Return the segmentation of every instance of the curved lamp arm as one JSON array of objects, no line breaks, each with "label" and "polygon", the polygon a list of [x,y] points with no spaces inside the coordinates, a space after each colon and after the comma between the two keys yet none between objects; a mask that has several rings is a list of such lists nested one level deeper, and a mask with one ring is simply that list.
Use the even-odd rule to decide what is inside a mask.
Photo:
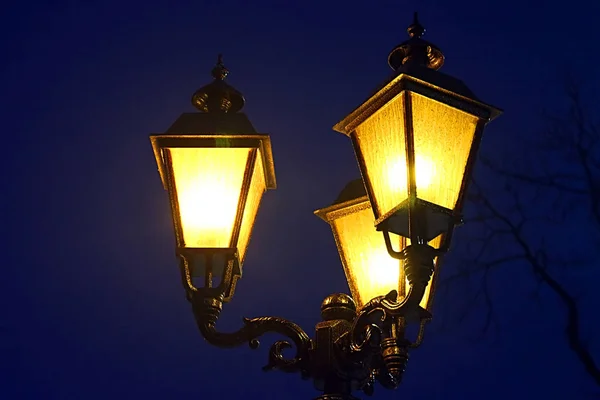
[{"label": "curved lamp arm", "polygon": [[410,285],[409,292],[402,303],[388,300],[386,306],[391,310],[396,310],[403,309],[403,315],[406,316],[408,311],[417,309],[425,293],[426,288],[433,273],[434,269],[434,259],[444,254],[445,248],[436,249],[426,244],[410,244],[400,251],[395,251],[392,245],[389,231],[385,230],[382,231],[388,253],[391,257],[400,260],[404,262],[405,275]]},{"label": "curved lamp arm", "polygon": [[192,269],[187,254],[181,253],[180,271],[187,300],[191,303],[194,316],[198,327],[203,337],[212,345],[223,348],[230,348],[239,346],[246,343],[253,349],[258,349],[260,342],[256,339],[267,333],[278,333],[288,338],[295,344],[296,352],[295,357],[290,359],[283,356],[283,350],[292,347],[289,341],[281,340],[276,342],[270,347],[268,364],[262,369],[269,370],[276,369],[286,372],[306,372],[309,354],[313,342],[301,327],[285,319],[274,317],[243,318],[243,326],[235,332],[227,333],[219,332],[215,326],[222,310],[223,304],[227,296],[232,296],[239,275],[236,271],[236,264],[229,257],[222,260],[224,264],[219,285],[213,288],[212,275],[214,250],[205,250],[206,254],[201,254],[206,264],[204,275],[205,286],[197,288],[192,281]]},{"label": "curved lamp arm", "polygon": [[191,302],[197,325],[203,337],[212,345],[224,348],[232,348],[247,343],[255,350],[259,345],[257,338],[267,333],[278,333],[289,338],[295,344],[296,353],[293,359],[285,358],[282,353],[284,349],[293,347],[288,341],[277,341],[271,347],[269,353],[269,362],[263,369],[268,370],[277,369],[284,372],[297,372],[306,370],[312,342],[308,335],[297,324],[281,318],[273,317],[243,318],[243,327],[236,332],[226,333],[218,332],[214,326],[222,308],[222,299],[214,298],[203,298],[199,296],[192,296]]},{"label": "curved lamp arm", "polygon": [[[374,354],[373,361],[373,367],[376,372],[375,378],[384,388],[393,389],[400,384],[408,359],[408,349],[419,346],[423,338],[425,324],[430,320],[431,314],[419,306],[434,269],[434,259],[441,254],[439,250],[425,244],[410,245],[398,253],[392,248],[389,232],[384,231],[384,236],[388,250],[391,256],[404,262],[405,275],[410,285],[408,294],[402,301],[398,302],[398,293],[394,290],[384,296],[380,296],[367,303],[360,311],[353,323],[350,333],[350,349],[361,357],[368,357],[368,354]],[[405,338],[405,325],[411,321],[418,321],[420,325],[419,333],[416,342],[412,343]],[[369,382],[369,391],[372,386]]]},{"label": "curved lamp arm", "polygon": [[375,372],[375,379],[384,387],[388,389],[394,389],[400,384],[408,359],[408,349],[415,346],[405,338],[405,328],[408,320],[412,319],[416,315],[422,321],[429,318],[430,314],[410,301],[410,295],[402,302],[397,301],[398,293],[394,290],[384,296],[380,296],[372,300],[365,305],[354,320],[350,333],[350,350],[358,355],[358,358],[367,358],[372,355],[372,367]]},{"label": "curved lamp arm", "polygon": [[[218,285],[213,286],[212,271],[212,253],[207,253],[203,275],[193,269],[185,254],[181,255],[181,273],[187,299],[191,304],[198,329],[206,341],[215,346],[223,348],[236,347],[247,343],[255,350],[259,345],[258,338],[267,333],[277,333],[289,338],[272,343],[269,352],[268,364],[262,369],[267,370],[275,369],[289,373],[300,372],[303,378],[313,378],[315,385],[325,392],[342,390],[347,396],[353,390],[359,389],[371,394],[375,380],[388,389],[394,389],[400,384],[408,359],[408,350],[418,345],[422,338],[424,321],[430,318],[430,314],[419,306],[433,270],[433,260],[438,252],[426,244],[408,246],[396,255],[403,261],[403,267],[410,286],[409,293],[402,301],[398,301],[398,293],[394,291],[372,300],[356,313],[355,304],[349,296],[337,294],[329,296],[321,306],[323,322],[317,324],[315,340],[311,339],[303,329],[293,322],[277,317],[244,318],[242,327],[234,332],[219,332],[216,327],[224,303],[233,292],[239,272],[235,264],[225,257],[220,260],[225,263],[218,274],[221,278]],[[416,343],[412,343],[405,338],[405,324],[416,320],[422,324]],[[284,349],[295,347],[295,354],[286,358],[283,354]],[[191,278],[204,278],[204,287],[197,287]],[[329,398],[327,392],[322,398]]]}]

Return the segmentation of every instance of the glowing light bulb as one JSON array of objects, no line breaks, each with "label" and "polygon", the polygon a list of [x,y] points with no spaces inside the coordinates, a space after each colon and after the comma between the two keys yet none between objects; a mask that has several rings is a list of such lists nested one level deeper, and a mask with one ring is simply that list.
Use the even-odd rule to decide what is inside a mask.
[{"label": "glowing light bulb", "polygon": [[239,197],[240,188],[224,180],[220,181],[205,176],[191,175],[180,178],[182,190],[178,193],[181,216],[182,221],[186,229],[196,233],[197,242],[192,245],[203,245],[201,238],[207,239],[211,237],[218,238],[229,237],[232,229]]},{"label": "glowing light bulb", "polygon": [[[415,160],[415,168],[417,188],[425,189],[432,183],[433,178],[436,174],[435,167],[435,163],[426,158],[416,155]],[[394,162],[388,170],[388,184],[392,190],[397,191],[406,190],[407,186],[407,167],[406,162],[403,158]]]},{"label": "glowing light bulb", "polygon": [[184,239],[187,247],[229,247],[237,213],[246,163],[249,150],[244,148],[226,149],[221,148],[213,149],[176,148],[170,150],[176,186],[179,209]]}]

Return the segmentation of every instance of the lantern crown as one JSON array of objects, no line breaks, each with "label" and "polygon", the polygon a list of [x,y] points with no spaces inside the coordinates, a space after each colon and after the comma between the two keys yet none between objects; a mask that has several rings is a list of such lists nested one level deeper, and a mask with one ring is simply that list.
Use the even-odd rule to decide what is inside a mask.
[{"label": "lantern crown", "polygon": [[225,82],[225,78],[229,75],[229,71],[222,62],[222,54],[219,54],[216,66],[212,69],[211,74],[214,79],[211,83],[200,88],[193,95],[191,101],[194,106],[202,112],[209,113],[235,113],[241,110],[245,104],[245,100],[241,92]]},{"label": "lantern crown", "polygon": [[419,65],[436,70],[440,69],[444,63],[444,56],[441,50],[433,44],[420,38],[424,35],[426,30],[420,23],[418,19],[418,13],[415,11],[413,22],[407,29],[410,38],[406,41],[394,47],[388,57],[388,62],[391,68],[396,71],[404,65]]}]

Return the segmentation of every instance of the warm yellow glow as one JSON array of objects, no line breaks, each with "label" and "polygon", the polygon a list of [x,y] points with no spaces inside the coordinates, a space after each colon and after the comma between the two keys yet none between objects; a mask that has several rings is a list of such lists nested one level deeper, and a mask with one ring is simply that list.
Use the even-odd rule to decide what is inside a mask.
[{"label": "warm yellow glow", "polygon": [[[375,297],[387,294],[392,290],[398,290],[400,302],[408,293],[410,285],[404,275],[404,267],[402,262],[391,257],[388,253],[382,233],[375,230],[373,214],[368,200],[365,196],[362,201],[352,201],[333,206],[327,209],[315,212],[331,224],[336,243],[352,295],[359,308]],[[390,234],[394,249],[400,251],[409,244],[411,240],[394,234]],[[426,308],[431,307],[430,300],[431,288],[437,273],[436,269],[420,303],[421,307]],[[439,248],[442,239],[441,235],[428,243],[435,248]]]},{"label": "warm yellow glow", "polygon": [[257,214],[261,199],[266,189],[265,173],[264,171],[262,157],[260,150],[257,150],[257,154],[254,169],[252,173],[251,182],[244,210],[238,243],[238,250],[241,263],[245,258],[246,251],[250,238],[255,218]]},{"label": "warm yellow glow", "polygon": [[[464,112],[418,94],[409,93],[412,109],[412,120],[415,154],[416,191],[419,198],[453,210],[458,198],[467,161],[474,136],[477,118]],[[396,97],[355,129],[360,154],[364,160],[365,175],[372,189],[374,197],[373,201],[378,217],[385,215],[407,198],[407,174],[405,122],[405,91]]]},{"label": "warm yellow glow", "polygon": [[[411,93],[413,117],[415,156],[434,161],[436,169],[442,173],[431,175],[431,180],[427,186],[417,186],[417,196],[422,199],[449,209],[454,209],[459,196],[465,169],[475,133],[477,118],[469,114],[415,93]],[[419,166],[417,165],[417,178],[419,173]]]},{"label": "warm yellow glow", "polygon": [[[390,186],[390,190],[398,192],[399,191],[406,191],[408,179],[407,170],[407,165],[404,159],[397,159],[388,170],[389,175],[387,180]],[[428,187],[431,183],[436,172],[435,170],[436,166],[433,162],[423,156],[417,155],[415,161],[416,179],[417,187],[422,189]]]},{"label": "warm yellow glow", "polygon": [[355,129],[360,153],[364,161],[366,169],[366,178],[369,182],[374,195],[373,201],[377,216],[384,215],[405,200],[408,195],[406,182],[407,178],[406,169],[405,131],[404,110],[404,101],[402,93]]},{"label": "warm yellow glow", "polygon": [[368,207],[359,211],[342,216],[332,221],[332,227],[337,238],[338,250],[341,255],[347,279],[354,299],[359,307],[375,297],[386,294],[393,290],[399,290],[400,274],[400,262],[390,257],[387,252],[382,234],[375,230],[372,210]]},{"label": "warm yellow glow", "polygon": [[170,152],[183,234],[183,239],[186,247],[230,247],[241,192],[244,174],[250,149],[246,148],[170,148]]}]

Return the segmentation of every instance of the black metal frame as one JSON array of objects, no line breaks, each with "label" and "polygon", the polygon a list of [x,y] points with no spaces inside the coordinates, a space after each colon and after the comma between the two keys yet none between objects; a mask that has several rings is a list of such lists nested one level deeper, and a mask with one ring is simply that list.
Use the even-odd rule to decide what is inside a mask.
[{"label": "black metal frame", "polygon": [[[441,232],[444,236],[439,251],[444,252],[448,250],[454,227],[462,221],[461,210],[471,170],[476,158],[477,149],[486,123],[500,114],[501,111],[466,95],[457,93],[460,90],[452,91],[451,85],[447,88],[438,86],[401,71],[377,92],[343,120],[334,126],[334,129],[350,137],[369,200],[375,205],[374,191],[367,173],[365,161],[358,143],[356,128],[379,110],[398,96],[404,96],[404,126],[407,167],[408,204],[400,204],[385,215],[380,215],[377,207],[373,207],[376,228],[383,232],[386,242],[389,241],[390,224],[401,210],[405,210],[408,215],[408,236],[414,245],[425,244],[434,237],[424,237],[422,229],[426,217],[423,210],[428,209],[433,213],[449,215],[447,229]],[[459,194],[455,207],[451,210],[418,198],[416,180],[411,93],[416,93],[472,115],[478,118],[474,134],[472,147],[467,160]],[[390,255],[395,258],[400,257],[399,253],[388,248]],[[435,70],[427,73],[441,74]],[[392,230],[393,233],[402,234],[401,232]]]},{"label": "black metal frame", "polygon": [[276,183],[270,137],[264,134],[222,134],[214,133],[170,134],[156,134],[150,136],[151,143],[163,185],[165,189],[169,189],[165,170],[167,163],[165,159],[165,149],[172,148],[217,148],[221,147],[236,148],[250,148],[259,149],[263,160],[263,164],[266,172],[265,181],[268,189],[272,189],[276,187]]},{"label": "black metal frame", "polygon": [[[295,344],[295,357],[285,358],[282,350],[292,347],[289,341],[276,341],[270,348],[268,362],[264,369],[300,374],[305,379],[312,379],[316,388],[323,392],[319,400],[352,400],[352,391],[361,390],[369,396],[373,393],[375,381],[385,388],[394,389],[399,385],[408,359],[408,350],[419,345],[423,339],[424,327],[432,315],[419,305],[434,272],[434,260],[447,251],[455,224],[461,220],[456,215],[462,205],[464,192],[485,123],[499,115],[500,111],[477,100],[461,82],[433,70],[442,66],[444,59],[440,50],[419,38],[425,30],[416,20],[408,30],[411,38],[394,49],[388,60],[397,73],[374,94],[333,128],[351,137],[369,200],[374,205],[373,192],[357,142],[355,128],[400,94],[405,100],[405,132],[408,182],[408,235],[412,244],[399,251],[393,248],[386,223],[388,216],[382,220],[373,206],[378,229],[382,230],[387,250],[391,257],[401,260],[410,289],[400,302],[396,290],[371,300],[358,311],[351,296],[343,294],[330,295],[323,302],[321,308],[322,321],[316,325],[314,339],[293,322],[277,317],[244,318],[242,327],[236,332],[222,333],[215,328],[224,303],[233,297],[237,280],[241,275],[241,261],[236,247],[249,187],[259,149],[263,158],[266,188],[275,188],[275,177],[269,136],[253,134],[254,129],[245,116],[237,113],[245,103],[242,94],[223,82],[228,73],[220,56],[213,72],[214,82],[198,90],[192,98],[192,104],[207,114],[181,116],[166,134],[150,136],[163,185],[169,191],[182,282],[202,336],[212,345],[227,348],[247,343],[254,349],[259,345],[257,338],[268,332],[279,333]],[[410,92],[417,93],[473,115],[478,119],[472,151],[468,158],[460,193],[454,211],[437,206],[440,212],[451,215],[439,249],[434,249],[426,243],[432,238],[422,232],[426,216],[422,214],[417,194]],[[166,149],[179,147],[242,147],[250,149],[230,248],[190,248],[185,246],[170,153]],[[412,343],[407,337],[405,327],[410,323],[418,323],[420,327],[416,340]],[[192,278],[203,278],[204,286],[198,286]],[[224,132],[239,131],[249,134],[233,135]],[[219,275],[220,283],[214,286],[215,275]],[[197,133],[201,129],[209,129],[211,133]],[[204,267],[196,268],[199,259]],[[176,131],[184,126],[187,132]]]},{"label": "black metal frame", "polygon": [[[242,275],[242,269],[243,261],[240,257],[237,248],[241,226],[252,177],[257,161],[259,150],[265,170],[265,183],[267,189],[275,189],[276,185],[270,139],[268,135],[264,135],[190,134],[179,135],[167,134],[151,136],[151,140],[162,181],[169,194],[172,220],[174,228],[176,240],[177,255],[182,257],[181,265],[189,279],[188,284],[184,279],[184,286],[193,285],[192,278],[203,275],[204,271],[194,271],[193,265],[188,262],[190,254],[200,254],[211,255],[217,253],[227,254],[233,269],[230,271],[233,289],[237,281]],[[177,190],[174,178],[170,148],[249,148],[249,153],[246,166],[232,234],[228,248],[195,248],[187,246],[184,239]],[[225,280],[228,269],[223,265],[207,266],[208,272],[211,276],[216,272],[221,274],[221,280]],[[231,301],[232,291],[227,291],[224,295],[224,302]]]},{"label": "black metal frame", "polygon": [[[277,317],[244,318],[242,327],[237,331],[230,333],[219,332],[216,328],[225,297],[233,295],[236,277],[235,270],[235,255],[230,251],[230,259],[224,267],[223,277],[219,286],[212,287],[211,267],[205,269],[205,287],[197,287],[192,284],[189,265],[193,264],[195,257],[204,257],[209,265],[215,254],[205,250],[180,253],[182,278],[200,333],[210,343],[218,347],[229,348],[247,343],[255,350],[259,345],[258,338],[267,333],[278,333],[288,338],[294,343],[296,352],[292,358],[285,358],[282,350],[293,347],[289,341],[277,341],[270,347],[267,365],[263,369],[294,373],[300,373],[303,379],[312,379],[315,387],[324,393],[317,399],[332,399],[345,400],[354,399],[352,391],[360,390],[369,395],[373,393],[375,381],[387,389],[394,389],[400,384],[408,359],[408,350],[418,346],[423,339],[424,325],[432,316],[418,305],[433,269],[432,263],[425,267],[422,254],[407,251],[404,255],[406,274],[411,284],[409,294],[402,302],[398,302],[398,293],[394,291],[374,299],[357,311],[352,298],[344,294],[328,295],[321,308],[323,321],[316,325],[314,339],[293,322]],[[419,333],[414,343],[406,337],[405,326],[412,322],[421,323]]]},{"label": "black metal frame", "polygon": [[[334,203],[327,207],[314,211],[315,215],[327,222],[331,227],[338,252],[340,252],[340,258],[346,274],[352,295],[358,295],[358,289],[354,280],[351,276],[350,268],[348,264],[348,260],[342,248],[340,237],[340,233],[334,223],[335,220],[344,216],[372,208],[366,192],[364,181],[359,178],[348,183],[344,188]],[[383,230],[384,240],[382,244],[386,246],[386,250],[391,257],[402,262],[406,256],[400,251],[394,251],[389,231]],[[427,303],[422,305],[428,312],[431,308],[433,293],[438,276],[434,274],[431,278],[430,282],[431,288]],[[444,248],[440,245],[440,251],[434,253],[434,272],[440,268],[442,262],[441,255],[445,252]],[[404,271],[400,276],[399,289],[405,289],[405,278]],[[403,238],[403,241],[399,243],[402,250],[405,247],[407,238]],[[405,297],[406,292],[399,292],[400,297]]]}]

